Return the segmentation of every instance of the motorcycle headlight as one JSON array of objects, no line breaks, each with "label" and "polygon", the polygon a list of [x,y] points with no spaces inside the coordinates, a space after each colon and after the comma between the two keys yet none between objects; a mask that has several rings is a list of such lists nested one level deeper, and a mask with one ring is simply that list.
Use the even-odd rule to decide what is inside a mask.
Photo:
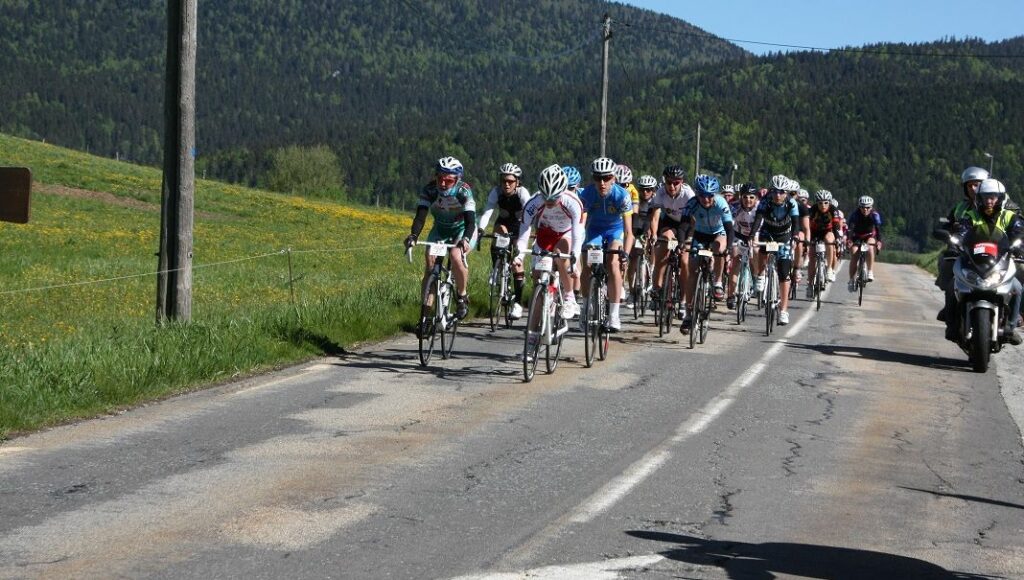
[{"label": "motorcycle headlight", "polygon": [[987,275],[983,276],[972,270],[964,269],[964,277],[968,283],[981,289],[990,289],[999,285],[1002,280],[1002,273],[998,268],[994,268]]}]

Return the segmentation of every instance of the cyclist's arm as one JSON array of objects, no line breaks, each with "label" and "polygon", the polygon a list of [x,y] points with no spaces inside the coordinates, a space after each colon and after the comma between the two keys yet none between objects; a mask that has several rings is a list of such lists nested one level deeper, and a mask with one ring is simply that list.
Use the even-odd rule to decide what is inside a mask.
[{"label": "cyclist's arm", "polygon": [[731,248],[734,242],[735,233],[734,228],[734,224],[731,220],[723,224],[725,229],[726,239],[726,247],[728,252],[728,248]]},{"label": "cyclist's arm", "polygon": [[411,234],[418,238],[425,224],[427,215],[429,212],[429,207],[424,205],[418,205],[411,229]]},{"label": "cyclist's arm", "polygon": [[651,241],[656,241],[656,237],[660,220],[661,208],[659,207],[651,207],[649,210],[648,237]]},{"label": "cyclist's arm", "polygon": [[581,250],[586,234],[585,226],[582,217],[582,207],[574,203],[569,203],[568,206],[570,215],[573,223],[571,233],[571,252],[576,258],[578,263],[581,254]]},{"label": "cyclist's arm", "polygon": [[498,191],[496,187],[490,191],[484,211],[479,220],[479,228],[482,230],[486,230],[498,202]]}]

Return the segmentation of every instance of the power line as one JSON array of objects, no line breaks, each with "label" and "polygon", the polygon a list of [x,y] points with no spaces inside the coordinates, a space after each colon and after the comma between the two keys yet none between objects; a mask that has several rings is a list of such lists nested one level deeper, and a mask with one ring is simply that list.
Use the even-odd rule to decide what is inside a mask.
[{"label": "power line", "polygon": [[838,52],[858,54],[869,54],[895,56],[944,58],[977,58],[981,59],[992,58],[1024,58],[1024,54],[982,54],[918,52],[861,48],[830,48],[787,44],[741,39],[721,37],[702,31],[694,31],[660,28],[647,25],[636,24],[626,21],[617,19],[613,21],[627,28],[643,29],[655,32],[727,41],[732,43],[749,44],[814,51],[829,52]]}]

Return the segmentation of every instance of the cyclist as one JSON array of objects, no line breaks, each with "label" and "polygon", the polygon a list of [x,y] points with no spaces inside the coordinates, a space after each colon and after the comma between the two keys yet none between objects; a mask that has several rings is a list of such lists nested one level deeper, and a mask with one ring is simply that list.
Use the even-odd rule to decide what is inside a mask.
[{"label": "cyclist", "polygon": [[[778,324],[785,325],[789,323],[788,305],[789,295],[789,275],[794,264],[792,246],[791,242],[797,239],[797,235],[802,226],[796,200],[788,197],[786,188],[787,184],[785,176],[774,176],[767,197],[760,202],[757,211],[755,223],[753,227],[755,244],[761,241],[773,241],[781,244],[776,261],[780,285],[780,307]],[[760,251],[758,255],[758,275],[756,285],[757,291],[762,291],[765,284],[766,252]]]},{"label": "cyclist", "polygon": [[[815,192],[815,206],[811,209],[809,218],[811,233],[809,243],[813,245],[820,241],[826,243],[826,282],[835,282],[835,274],[832,265],[835,252],[834,245],[839,234],[841,225],[832,204],[833,197],[830,191],[822,189]],[[816,253],[808,249],[809,259],[808,280],[812,278],[817,269]],[[812,283],[807,283],[806,298],[814,298],[814,288]]]},{"label": "cyclist", "polygon": [[[722,196],[718,195],[720,188],[719,180],[715,176],[699,175],[695,180],[696,198],[689,201],[683,211],[684,221],[684,229],[687,233],[692,230],[692,245],[710,249],[715,253],[713,268],[714,299],[721,300],[725,298],[722,280],[726,250],[731,247],[733,240],[733,218],[729,207]],[[684,302],[691,307],[684,314],[680,329],[684,333],[688,331],[692,320],[692,304],[695,292],[699,260],[690,260],[689,265],[690,272]]]},{"label": "cyclist", "polygon": [[[759,191],[757,186],[751,182],[740,186],[739,193],[739,200],[731,206],[734,233],[737,243],[732,246],[732,257],[734,262],[739,259],[740,250],[739,243],[749,244],[752,240],[753,229],[759,198]],[[727,308],[731,310],[736,307],[736,289],[739,271],[735,270],[730,275],[727,303]]]},{"label": "cyclist", "polygon": [[[568,179],[568,188],[564,195],[569,196],[582,206],[579,195],[582,190],[581,186],[582,176],[579,170],[574,166],[565,165],[562,168]],[[582,265],[577,261],[575,267],[577,276],[573,278],[573,289],[578,297],[581,293],[581,278],[580,274]],[[584,211],[581,217],[581,223],[586,224],[586,215]]]},{"label": "cyclist", "polygon": [[[652,175],[642,175],[637,181],[639,193],[639,200],[634,205],[632,223],[634,238],[640,240],[644,240],[649,225],[650,207],[657,188],[657,181]],[[641,255],[648,250],[648,244],[644,242],[644,247],[635,247],[630,249],[630,257],[626,280],[632,281],[639,263]],[[651,238],[645,238],[648,242]],[[631,289],[627,289],[627,294]]]},{"label": "cyclist", "polygon": [[[975,199],[975,207],[968,210],[957,224],[953,225],[953,232],[965,240],[970,239],[976,241],[990,240],[995,241],[1005,236],[1010,241],[1024,238],[1024,220],[1014,211],[1003,206],[1007,199],[1005,186],[1000,181],[993,179],[986,179],[976,188]],[[1012,285],[1010,310],[1007,314],[1005,331],[1009,333],[1011,344],[1019,346],[1023,340],[1014,328],[1020,315],[1022,288],[1020,281],[1015,278]],[[957,340],[958,328],[954,321],[955,316],[948,316],[946,334],[946,339]],[[947,312],[954,311],[956,305],[955,301],[951,304],[947,301]]]},{"label": "cyclist", "polygon": [[[500,184],[489,192],[486,205],[479,222],[479,234],[482,236],[497,208],[497,217],[494,224],[493,233],[509,236],[517,236],[522,220],[523,208],[531,197],[529,190],[521,185],[522,169],[513,163],[505,163],[499,169]],[[525,275],[521,263],[512,265],[514,281],[513,285],[515,302],[511,308],[510,314],[513,319],[519,319],[522,315],[523,307],[521,306]],[[492,244],[491,250],[492,266],[497,260],[499,250]]]},{"label": "cyclist", "polygon": [[836,241],[835,251],[830,266],[834,273],[838,268],[840,259],[841,248],[845,248],[848,228],[844,212],[840,209],[840,203],[838,199],[833,197],[832,203],[836,216],[840,223],[840,229]]},{"label": "cyclist", "polygon": [[[982,168],[973,166],[965,169],[961,175],[961,185],[964,198],[953,207],[948,214],[945,228],[952,232],[970,209],[974,207],[976,191],[982,182],[989,177],[988,171]],[[945,293],[945,306],[938,312],[936,319],[945,322],[949,304],[955,303],[955,298],[952,294],[953,269],[954,259],[957,255],[955,251],[948,249],[941,253],[938,259],[938,273],[934,284]]]},{"label": "cyclist", "polygon": [[856,280],[857,256],[860,250],[860,242],[877,243],[877,246],[869,246],[867,260],[867,281],[874,281],[873,266],[876,253],[882,250],[881,228],[882,224],[882,218],[880,213],[873,209],[874,200],[869,196],[861,196],[858,200],[858,210],[849,217],[849,238],[847,243],[851,249],[848,289],[851,292],[857,292]]},{"label": "cyclist", "polygon": [[[617,332],[622,330],[619,313],[623,278],[620,255],[623,251],[623,247],[631,247],[633,243],[633,234],[631,222],[632,203],[628,192],[622,187],[614,182],[615,163],[611,158],[599,157],[593,161],[591,168],[593,183],[585,188],[579,196],[587,215],[585,240],[587,245],[592,245],[619,252],[606,254],[605,265],[608,274],[607,293],[609,304],[609,332]],[[584,269],[582,286],[585,293],[589,290],[589,269]]]},{"label": "cyclist", "polygon": [[798,242],[794,248],[793,282],[799,284],[802,278],[801,269],[808,267],[808,258],[804,251],[804,247],[810,238],[810,211],[811,207],[809,197],[796,180],[787,178],[788,182],[787,189],[791,199],[795,199],[800,216],[801,226],[796,238]]},{"label": "cyclist", "polygon": [[[456,316],[460,319],[467,317],[469,301],[467,293],[468,267],[463,261],[463,257],[469,253],[475,232],[475,203],[471,185],[463,181],[464,168],[459,160],[449,155],[436,161],[434,178],[421,191],[410,234],[405,241],[406,247],[413,247],[423,229],[428,212],[433,216],[434,223],[427,239],[431,242],[442,242],[457,245],[451,251],[452,269],[458,294]],[[425,255],[426,272],[423,279],[424,291],[434,260],[427,251]]]},{"label": "cyclist", "polygon": [[[552,251],[572,254],[572,262],[576,262],[582,246],[584,235],[584,228],[581,220],[582,208],[574,196],[568,195],[568,179],[562,167],[556,164],[543,169],[539,177],[539,193],[530,200],[525,207],[517,241],[519,253],[515,260],[521,267],[526,254],[526,248],[532,228],[536,226],[535,250]],[[554,261],[558,270],[563,296],[562,318],[568,321],[578,314],[572,282],[577,276],[575,268],[563,259],[558,259]],[[529,339],[532,343],[540,337],[531,329]],[[534,349],[528,348],[527,354]]]},{"label": "cyclist", "polygon": [[[683,209],[694,196],[693,190],[685,183],[685,172],[680,165],[668,165],[663,170],[664,182],[652,198],[649,223],[647,234],[649,240],[656,240],[654,255],[654,275],[652,283],[652,299],[658,304],[661,297],[661,290],[668,262],[668,243],[676,239],[681,245],[685,237],[679,232],[683,222]],[[684,251],[681,255],[682,261],[679,274],[678,288],[686,288],[688,261],[688,254]],[[680,319],[684,309],[680,303]]]}]

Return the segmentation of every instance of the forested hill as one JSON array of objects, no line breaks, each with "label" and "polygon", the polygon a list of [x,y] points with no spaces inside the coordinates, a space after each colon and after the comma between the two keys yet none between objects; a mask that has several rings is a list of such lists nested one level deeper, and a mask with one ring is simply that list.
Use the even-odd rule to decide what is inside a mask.
[{"label": "forested hill", "polygon": [[[197,94],[198,149],[201,161],[220,158],[213,168],[234,179],[252,175],[249,153],[284,144],[342,143],[375,132],[378,128],[414,126],[424,119],[457,119],[470,107],[500,99],[514,110],[536,93],[548,90],[578,90],[590,99],[600,85],[601,18],[606,11],[642,26],[668,30],[662,38],[634,39],[616,46],[616,57],[629,62],[633,74],[648,74],[688,64],[716,62],[746,54],[740,47],[712,38],[680,20],[623,5],[593,0],[219,0],[199,2]],[[0,131],[48,141],[100,154],[153,163],[160,159],[166,18],[166,2],[151,0],[19,0],[0,3],[0,67],[6,79],[0,86]]]}]

